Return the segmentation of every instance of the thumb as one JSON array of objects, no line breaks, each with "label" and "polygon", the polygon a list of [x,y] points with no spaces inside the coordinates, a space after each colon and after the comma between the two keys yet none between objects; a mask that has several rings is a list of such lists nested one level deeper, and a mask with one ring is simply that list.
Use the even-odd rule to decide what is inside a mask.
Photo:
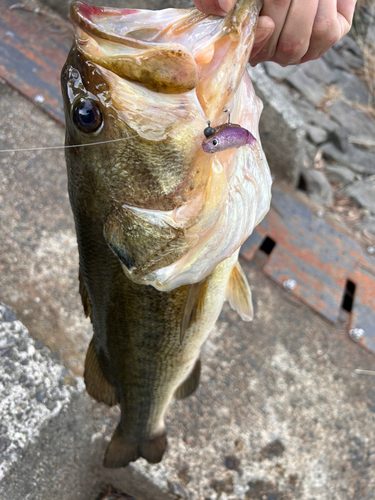
[{"label": "thumb", "polygon": [[197,9],[204,13],[209,14],[213,14],[223,16],[233,8],[237,0],[194,0],[195,5]]},{"label": "thumb", "polygon": [[266,16],[260,16],[258,22],[255,34],[254,45],[250,56],[250,60],[256,56],[267,42],[272,35],[274,31],[275,27],[274,21],[270,17]]}]

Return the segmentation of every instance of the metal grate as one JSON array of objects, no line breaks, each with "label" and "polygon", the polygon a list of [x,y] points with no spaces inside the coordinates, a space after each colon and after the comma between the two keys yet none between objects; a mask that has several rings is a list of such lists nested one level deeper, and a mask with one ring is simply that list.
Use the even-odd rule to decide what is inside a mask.
[{"label": "metal grate", "polygon": [[[361,331],[360,343],[375,353],[375,256],[369,254],[342,228],[337,225],[327,217],[322,218],[320,211],[314,211],[313,206],[305,196],[286,188],[274,187],[271,211],[242,246],[241,255],[246,259],[255,259],[261,264],[265,273],[300,299],[332,323],[343,322],[348,330],[356,329]],[[260,260],[258,256],[265,249],[271,249],[267,257]],[[270,241],[278,243],[271,248]]]}]

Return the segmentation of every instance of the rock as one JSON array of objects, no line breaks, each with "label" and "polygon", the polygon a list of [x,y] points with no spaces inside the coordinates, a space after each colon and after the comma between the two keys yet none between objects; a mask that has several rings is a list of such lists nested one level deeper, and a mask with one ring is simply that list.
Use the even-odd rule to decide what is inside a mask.
[{"label": "rock", "polygon": [[348,152],[343,152],[330,142],[328,142],[319,146],[323,152],[325,157],[326,157],[348,167],[356,173],[364,175],[371,175],[375,174],[375,154],[368,151],[365,151],[358,148],[349,143],[349,148]]},{"label": "rock", "polygon": [[351,198],[361,207],[366,209],[373,214],[375,214],[375,176],[366,179],[355,182],[346,188],[345,192],[347,196]]},{"label": "rock", "polygon": [[306,127],[307,135],[311,141],[318,145],[326,141],[328,137],[328,135],[327,131],[322,128],[312,125],[307,125]]},{"label": "rock", "polygon": [[272,172],[277,180],[283,180],[295,185],[297,181],[299,169],[305,164],[312,164],[307,152],[311,145],[306,138],[305,125],[303,120],[289,94],[288,89],[275,83],[266,73],[262,65],[258,65],[254,68],[248,67],[249,74],[252,80],[257,95],[262,99],[264,106],[260,122],[260,133],[264,150]]},{"label": "rock", "polygon": [[286,77],[286,81],[300,92],[302,95],[315,104],[321,102],[325,94],[325,90],[323,86],[316,81],[305,74],[301,67],[292,73],[291,73]]},{"label": "rock", "polygon": [[[17,320],[17,318],[12,309],[12,308],[3,303],[0,302],[0,323],[5,322],[12,322]],[[24,342],[20,342],[19,346],[19,350],[23,350],[23,351],[27,350],[26,343]]]},{"label": "rock", "polygon": [[230,456],[228,456],[224,457],[224,463],[225,467],[231,470],[234,470],[239,471],[240,464],[240,460],[236,456],[232,455]]},{"label": "rock", "polygon": [[285,448],[284,444],[279,440],[281,439],[277,439],[269,443],[264,447],[262,449],[260,452],[262,459],[267,459],[271,460],[275,457],[279,457],[283,455]]},{"label": "rock", "polygon": [[349,50],[341,50],[340,53],[344,61],[348,64],[350,68],[355,69],[359,69],[363,68],[364,64],[364,59],[362,54],[358,55]]},{"label": "rock", "polygon": [[363,3],[359,4],[355,10],[354,23],[354,32],[369,44],[375,45],[375,11],[374,4],[369,2],[367,6]]},{"label": "rock", "polygon": [[355,181],[356,177],[355,173],[347,167],[342,165],[325,165],[325,171],[329,179],[333,182],[340,182],[345,186]]},{"label": "rock", "polygon": [[345,98],[351,101],[360,103],[364,105],[371,104],[374,99],[367,87],[356,75],[348,72],[337,69],[335,69],[334,72],[336,84],[342,91]]},{"label": "rock", "polygon": [[330,204],[333,200],[333,194],[331,186],[324,174],[324,173],[318,170],[310,169],[302,169],[300,174],[304,181],[306,186],[307,193],[312,200],[322,205]]},{"label": "rock", "polygon": [[326,52],[323,57],[323,60],[327,63],[329,67],[334,68],[340,69],[345,71],[349,71],[349,67],[345,61],[342,58],[336,51],[335,48],[332,48]]},{"label": "rock", "polygon": [[341,55],[344,50],[349,51],[358,57],[362,57],[362,52],[358,44],[353,37],[349,34],[339,40],[335,45],[335,50],[340,52]]},{"label": "rock", "polygon": [[349,153],[351,146],[348,140],[349,135],[348,131],[344,128],[343,127],[339,127],[329,134],[328,138],[330,142],[344,153]]},{"label": "rock", "polygon": [[268,61],[263,63],[264,66],[268,75],[277,80],[283,80],[292,73],[296,71],[298,68],[298,66],[291,66],[283,67],[278,64],[278,63]]},{"label": "rock", "polygon": [[327,63],[326,63],[324,59],[320,58],[315,60],[309,61],[300,65],[300,67],[304,73],[308,76],[312,78],[321,84],[328,85],[334,82],[336,77],[334,73]]},{"label": "rock", "polygon": [[328,114],[343,127],[347,129],[350,134],[355,135],[359,135],[373,140],[375,133],[375,123],[362,112],[341,101],[337,100],[330,105],[328,109]]},{"label": "rock", "polygon": [[375,237],[375,216],[368,215],[356,223],[357,230],[358,229],[362,231],[366,231],[370,233]]},{"label": "rock", "polygon": [[337,123],[329,119],[323,112],[317,111],[314,105],[302,97],[296,104],[299,112],[303,118],[305,122],[322,128],[329,132],[333,132],[338,127]]},{"label": "rock", "polygon": [[188,497],[185,490],[182,486],[181,484],[176,481],[172,481],[170,482],[169,483],[169,490],[172,495],[174,495],[174,497],[182,499],[187,499]]}]

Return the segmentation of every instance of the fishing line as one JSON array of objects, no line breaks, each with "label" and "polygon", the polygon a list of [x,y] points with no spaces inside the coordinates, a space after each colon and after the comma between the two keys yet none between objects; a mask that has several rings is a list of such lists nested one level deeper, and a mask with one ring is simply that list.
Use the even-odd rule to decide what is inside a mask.
[{"label": "fishing line", "polygon": [[0,153],[18,152],[33,151],[43,150],[64,149],[71,148],[86,147],[98,145],[106,144],[114,142],[124,141],[133,138],[138,137],[138,135],[134,135],[129,137],[96,142],[92,143],[84,144],[68,145],[56,146],[38,147],[28,148],[12,149],[0,150]]}]

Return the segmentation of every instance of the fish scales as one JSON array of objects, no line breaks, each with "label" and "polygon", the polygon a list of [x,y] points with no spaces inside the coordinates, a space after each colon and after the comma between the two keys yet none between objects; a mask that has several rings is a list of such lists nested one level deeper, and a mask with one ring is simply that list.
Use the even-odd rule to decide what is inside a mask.
[{"label": "fish scales", "polygon": [[[271,178],[258,135],[258,126],[261,104],[254,94],[245,66],[251,49],[260,3],[256,0],[241,0],[225,18],[204,15],[195,9],[154,11],[98,8],[82,2],[73,2],[70,13],[77,36],[62,72],[62,86],[65,108],[67,145],[102,143],[90,148],[70,148],[66,150],[69,195],[75,222],[79,253],[80,291],[85,312],[91,318],[94,334],[87,353],[84,376],[87,390],[92,397],[109,405],[120,404],[120,421],[106,452],[104,466],[122,467],[142,456],[152,463],[161,461],[167,443],[164,417],[170,402],[190,395],[199,385],[201,347],[215,323],[225,300],[247,321],[252,317],[251,291],[238,262],[238,248],[269,209]],[[231,109],[231,118],[241,125],[232,129],[255,138],[250,147],[248,141],[227,139],[217,153],[207,154],[201,147],[207,120],[213,122],[219,131],[227,109]]]}]

